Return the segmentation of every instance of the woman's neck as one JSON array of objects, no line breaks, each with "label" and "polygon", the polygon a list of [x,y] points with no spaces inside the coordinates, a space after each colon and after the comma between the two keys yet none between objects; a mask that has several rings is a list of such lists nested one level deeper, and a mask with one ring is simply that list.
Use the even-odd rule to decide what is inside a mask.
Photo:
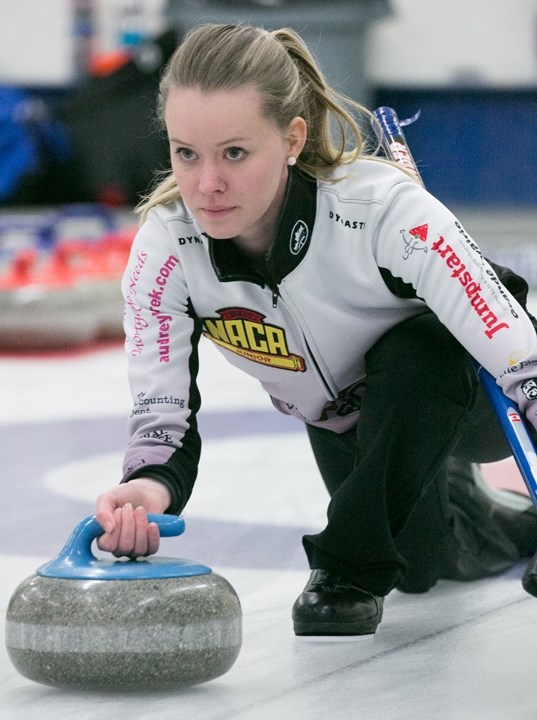
[{"label": "woman's neck", "polygon": [[271,205],[263,216],[249,230],[233,239],[234,244],[255,264],[265,260],[273,243],[276,229],[280,215],[284,202],[287,184],[286,179],[282,183]]},{"label": "woman's neck", "polygon": [[273,241],[273,233],[267,234],[256,239],[250,238],[237,237],[233,239],[233,243],[240,249],[243,254],[253,261],[266,258]]}]

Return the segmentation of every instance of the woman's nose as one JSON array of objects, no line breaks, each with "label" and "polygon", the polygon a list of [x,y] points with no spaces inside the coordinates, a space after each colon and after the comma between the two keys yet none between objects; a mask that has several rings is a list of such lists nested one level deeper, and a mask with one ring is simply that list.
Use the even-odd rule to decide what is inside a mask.
[{"label": "woman's nose", "polygon": [[198,182],[199,191],[205,194],[210,194],[218,192],[222,192],[225,188],[226,184],[221,172],[217,164],[205,162],[201,167]]}]

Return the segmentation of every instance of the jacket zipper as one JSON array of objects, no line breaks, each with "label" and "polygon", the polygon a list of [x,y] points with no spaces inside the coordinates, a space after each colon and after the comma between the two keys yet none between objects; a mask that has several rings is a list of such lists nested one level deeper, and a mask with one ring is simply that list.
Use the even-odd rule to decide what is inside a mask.
[{"label": "jacket zipper", "polygon": [[302,330],[304,341],[308,351],[309,357],[311,361],[315,367],[319,378],[321,382],[324,386],[328,396],[330,398],[333,400],[337,400],[337,397],[331,389],[324,376],[322,372],[307,340]]},{"label": "jacket zipper", "polygon": [[[328,397],[333,400],[337,399],[337,395],[333,392],[323,374],[307,339],[301,324],[297,319],[296,315],[292,313],[295,321],[300,329],[308,354],[308,358],[315,368],[321,383],[324,387]],[[273,308],[277,308],[277,302],[280,295],[277,284],[269,286],[272,292]]]}]

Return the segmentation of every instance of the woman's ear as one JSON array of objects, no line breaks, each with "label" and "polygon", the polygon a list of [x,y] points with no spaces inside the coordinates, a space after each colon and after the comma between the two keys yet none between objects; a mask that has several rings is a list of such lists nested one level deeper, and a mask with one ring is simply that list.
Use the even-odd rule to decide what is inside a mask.
[{"label": "woman's ear", "polygon": [[293,118],[289,124],[287,131],[287,138],[289,145],[289,153],[295,157],[298,158],[304,147],[307,137],[307,125],[305,120],[302,117],[298,116]]}]

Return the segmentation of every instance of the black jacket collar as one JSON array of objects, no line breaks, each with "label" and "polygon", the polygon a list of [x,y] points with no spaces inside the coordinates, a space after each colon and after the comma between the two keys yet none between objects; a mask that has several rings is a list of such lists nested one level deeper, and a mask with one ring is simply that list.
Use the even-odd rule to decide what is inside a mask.
[{"label": "black jacket collar", "polygon": [[[268,254],[267,265],[273,282],[278,283],[299,264],[307,252],[312,235],[316,211],[317,184],[314,179],[301,173],[295,168],[290,168],[285,198],[276,229],[272,246]],[[220,281],[247,280],[259,282],[260,276],[240,251],[229,239],[221,240],[209,237],[209,249],[214,269]]]}]

